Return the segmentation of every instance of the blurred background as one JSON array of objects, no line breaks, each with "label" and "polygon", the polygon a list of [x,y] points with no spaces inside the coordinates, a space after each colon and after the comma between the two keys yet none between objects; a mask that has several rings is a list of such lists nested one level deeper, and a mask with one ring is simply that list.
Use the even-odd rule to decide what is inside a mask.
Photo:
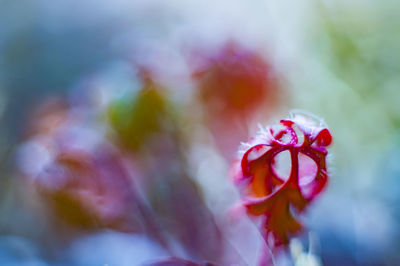
[{"label": "blurred background", "polygon": [[323,118],[331,130],[335,142],[330,149],[330,181],[328,187],[300,218],[307,229],[292,246],[292,253],[286,252],[276,258],[277,265],[312,265],[303,255],[312,255],[313,265],[400,265],[400,104],[400,3],[394,0],[380,1],[267,0],[247,1],[130,1],[124,0],[104,1],[0,0],[0,265],[149,265],[155,261],[175,257],[201,263],[210,262],[220,265],[258,265],[262,239],[255,225],[245,215],[235,214],[234,207],[240,197],[229,176],[230,166],[237,157],[238,147],[258,131],[257,124],[267,125],[287,116],[291,109],[307,110]]}]

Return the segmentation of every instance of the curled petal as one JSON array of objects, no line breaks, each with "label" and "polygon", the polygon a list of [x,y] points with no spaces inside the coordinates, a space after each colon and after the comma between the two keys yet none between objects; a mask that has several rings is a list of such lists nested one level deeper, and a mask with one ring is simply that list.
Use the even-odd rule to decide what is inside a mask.
[{"label": "curled petal", "polygon": [[[287,244],[291,235],[300,231],[302,227],[295,217],[293,212],[299,213],[303,211],[312,200],[325,188],[328,178],[326,163],[327,152],[326,147],[332,143],[332,135],[320,118],[298,111],[292,113],[290,119],[280,120],[280,126],[262,129],[256,138],[249,143],[241,159],[241,168],[237,168],[236,176],[240,176],[240,180],[247,181],[242,183],[242,202],[249,214],[264,217],[263,226],[266,240],[269,233],[273,235],[275,245]],[[275,170],[277,166],[278,154],[285,151],[289,151],[291,168],[289,177],[286,179],[278,174]],[[298,141],[304,137],[304,142]]]}]

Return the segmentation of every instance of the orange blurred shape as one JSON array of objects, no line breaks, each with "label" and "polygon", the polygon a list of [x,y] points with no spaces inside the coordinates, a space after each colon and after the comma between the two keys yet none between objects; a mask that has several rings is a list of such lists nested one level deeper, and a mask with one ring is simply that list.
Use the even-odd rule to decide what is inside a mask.
[{"label": "orange blurred shape", "polygon": [[206,111],[223,118],[231,116],[246,116],[250,115],[262,104],[267,102],[272,103],[277,100],[276,89],[276,81],[273,77],[271,67],[262,56],[261,54],[256,51],[250,50],[231,40],[214,55],[201,54],[205,63],[197,70],[193,76],[197,82],[200,98],[208,110]]},{"label": "orange blurred shape", "polygon": [[234,41],[231,41],[226,44],[214,54],[202,52],[198,53],[193,56],[192,64],[195,65],[195,72],[193,76],[197,86],[197,94],[204,111],[204,119],[214,138],[217,146],[222,153],[228,160],[232,160],[236,151],[236,143],[248,139],[249,125],[255,121],[264,120],[274,113],[276,109],[281,104],[281,89],[278,85],[278,80],[271,65],[266,60],[258,51],[247,48]]}]

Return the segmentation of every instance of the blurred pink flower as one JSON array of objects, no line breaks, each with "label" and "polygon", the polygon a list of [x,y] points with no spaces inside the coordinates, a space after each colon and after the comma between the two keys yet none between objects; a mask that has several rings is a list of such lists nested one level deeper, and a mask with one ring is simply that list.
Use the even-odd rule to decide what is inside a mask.
[{"label": "blurred pink flower", "polygon": [[19,167],[28,179],[51,206],[57,215],[69,223],[87,228],[100,228],[105,227],[117,229],[123,231],[135,231],[138,224],[134,214],[137,210],[135,196],[130,175],[124,165],[124,159],[118,151],[104,137],[101,127],[95,123],[89,112],[84,111],[70,107],[61,101],[49,101],[33,117],[29,137],[20,147],[18,154]]}]

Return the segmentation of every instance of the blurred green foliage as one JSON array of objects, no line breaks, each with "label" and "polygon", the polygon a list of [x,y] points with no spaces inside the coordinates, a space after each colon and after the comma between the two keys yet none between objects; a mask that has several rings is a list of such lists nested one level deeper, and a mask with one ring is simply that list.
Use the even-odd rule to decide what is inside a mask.
[{"label": "blurred green foliage", "polygon": [[171,121],[168,103],[160,88],[156,84],[149,80],[144,84],[143,88],[139,91],[131,98],[121,99],[112,104],[111,105],[108,111],[110,122],[112,127],[118,135],[118,140],[122,146],[131,151],[138,151],[154,134],[159,133],[166,129],[167,124],[166,121]]}]

